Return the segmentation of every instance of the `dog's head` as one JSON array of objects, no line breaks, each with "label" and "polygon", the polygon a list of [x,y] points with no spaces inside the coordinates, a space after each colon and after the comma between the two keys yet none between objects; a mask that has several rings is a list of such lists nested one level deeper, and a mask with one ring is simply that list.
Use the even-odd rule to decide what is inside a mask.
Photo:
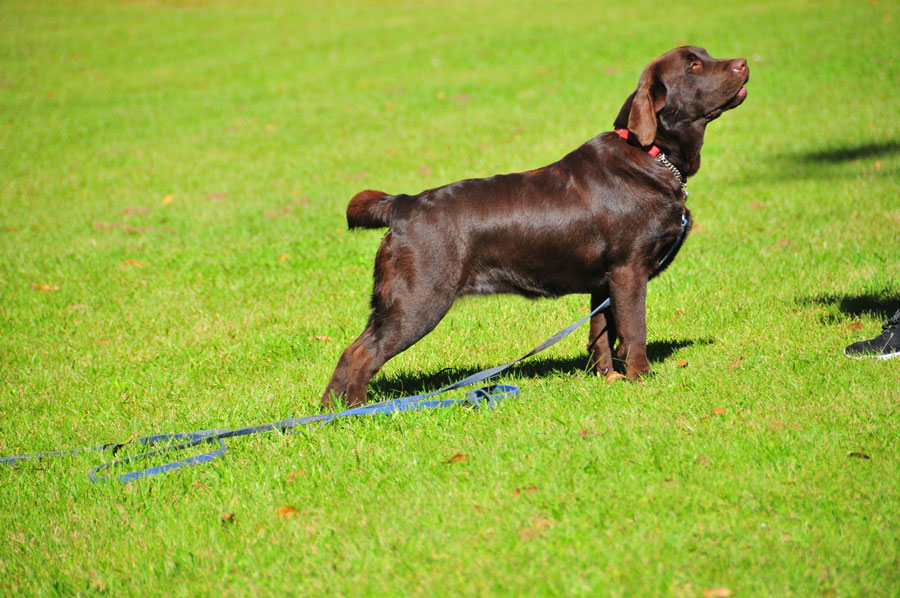
[{"label": "dog's head", "polygon": [[685,46],[670,51],[651,62],[642,72],[637,89],[624,104],[615,122],[616,128],[626,128],[634,134],[641,145],[651,145],[657,138],[674,142],[691,142],[698,136],[701,143],[706,124],[741,104],[748,94],[743,85],[749,80],[749,70],[745,59],[714,60],[703,48]]}]

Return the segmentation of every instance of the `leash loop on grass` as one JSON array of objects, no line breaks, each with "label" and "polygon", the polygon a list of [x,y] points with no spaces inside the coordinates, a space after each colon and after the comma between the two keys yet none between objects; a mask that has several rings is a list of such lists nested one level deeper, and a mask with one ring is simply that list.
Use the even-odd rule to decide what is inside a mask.
[{"label": "leash loop on grass", "polygon": [[159,465],[115,476],[116,481],[127,482],[162,474],[186,467],[210,462],[225,455],[227,448],[224,441],[229,438],[274,431],[284,433],[291,432],[298,427],[319,424],[316,429],[342,417],[396,413],[431,408],[443,408],[457,406],[465,406],[494,408],[500,400],[520,395],[518,387],[511,385],[494,385],[470,391],[463,399],[427,399],[432,396],[459,387],[461,383],[456,383],[437,391],[375,403],[334,413],[284,419],[280,421],[237,429],[207,430],[145,436],[123,444],[107,444],[65,451],[55,451],[0,458],[0,464],[12,465],[23,461],[74,455],[87,452],[115,451],[126,445],[164,446],[135,455],[114,460],[94,467],[89,474],[89,479],[94,483],[111,480],[112,476],[101,475],[115,468],[147,459],[169,452],[182,451],[206,443],[217,443],[217,447],[212,451]]},{"label": "leash loop on grass", "polygon": [[139,438],[133,442],[149,445],[180,440],[185,440],[179,443],[102,464],[92,469],[89,475],[92,482],[106,481],[111,478],[98,475],[114,468],[171,451],[181,451],[204,443],[217,442],[219,447],[212,451],[161,465],[119,475],[114,478],[122,483],[169,472],[185,467],[206,463],[223,456],[227,452],[224,439],[271,431],[290,432],[299,427],[318,423],[317,428],[332,422],[338,418],[365,415],[388,414],[430,408],[442,408],[466,405],[476,408],[486,407],[493,409],[499,401],[509,397],[518,397],[519,388],[512,385],[495,385],[481,388],[468,392],[464,399],[446,399],[426,400],[430,397],[457,388],[463,384],[457,383],[432,392],[375,403],[334,413],[287,419],[271,423],[230,430],[207,430],[195,432],[157,435]]}]

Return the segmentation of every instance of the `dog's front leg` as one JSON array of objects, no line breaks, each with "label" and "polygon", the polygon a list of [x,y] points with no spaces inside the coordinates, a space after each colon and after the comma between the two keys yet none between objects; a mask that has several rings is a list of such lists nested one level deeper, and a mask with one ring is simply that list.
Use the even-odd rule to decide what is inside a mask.
[{"label": "dog's front leg", "polygon": [[[597,375],[611,375],[614,371],[612,353],[617,336],[614,320],[607,312],[602,311],[591,317],[589,337],[587,346],[588,354],[588,363]],[[591,312],[607,298],[605,294],[592,293],[591,298]]]},{"label": "dog's front leg", "polygon": [[610,287],[611,305],[612,314],[620,341],[617,356],[625,362],[627,379],[635,380],[651,372],[646,352],[646,293],[648,274],[635,267],[623,267],[612,272]]}]

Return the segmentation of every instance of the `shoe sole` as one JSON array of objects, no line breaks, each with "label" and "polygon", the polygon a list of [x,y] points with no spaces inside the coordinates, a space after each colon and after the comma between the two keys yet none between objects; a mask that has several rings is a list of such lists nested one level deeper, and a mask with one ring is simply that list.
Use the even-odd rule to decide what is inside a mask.
[{"label": "shoe sole", "polygon": [[859,359],[869,359],[874,358],[882,360],[891,359],[891,358],[900,357],[900,351],[885,354],[865,353],[858,354],[852,355],[847,353],[845,348],[844,352],[845,356],[852,358]]}]

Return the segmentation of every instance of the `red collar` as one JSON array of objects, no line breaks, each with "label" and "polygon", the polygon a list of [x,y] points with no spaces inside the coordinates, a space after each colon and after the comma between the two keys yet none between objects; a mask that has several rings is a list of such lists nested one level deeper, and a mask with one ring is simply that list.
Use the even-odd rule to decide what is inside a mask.
[{"label": "red collar", "polygon": [[[616,129],[615,133],[623,139],[627,141],[631,138],[635,141],[638,140],[632,136],[629,130],[625,129]],[[654,145],[650,145],[646,151],[653,157],[655,157],[661,153],[660,147]]]}]

